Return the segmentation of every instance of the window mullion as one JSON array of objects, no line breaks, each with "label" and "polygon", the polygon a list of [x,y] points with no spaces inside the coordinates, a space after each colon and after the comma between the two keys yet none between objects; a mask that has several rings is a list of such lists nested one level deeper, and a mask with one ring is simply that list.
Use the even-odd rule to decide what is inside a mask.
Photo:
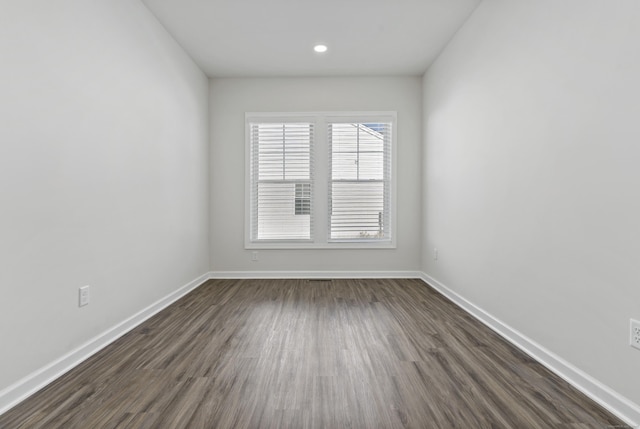
[{"label": "window mullion", "polygon": [[326,121],[324,118],[316,118],[315,127],[314,146],[313,151],[315,155],[314,158],[313,182],[312,189],[313,194],[312,198],[314,211],[313,235],[317,244],[324,244],[327,242],[328,232],[328,220],[329,206],[328,202],[329,184],[326,178],[330,179],[329,160],[327,154],[329,153],[328,144],[328,137]]}]

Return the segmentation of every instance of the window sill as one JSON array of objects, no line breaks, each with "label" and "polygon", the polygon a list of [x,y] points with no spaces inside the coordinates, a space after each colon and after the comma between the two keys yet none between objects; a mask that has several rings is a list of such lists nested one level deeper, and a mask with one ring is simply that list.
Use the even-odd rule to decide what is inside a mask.
[{"label": "window sill", "polygon": [[249,243],[245,243],[245,249],[252,250],[320,250],[353,249],[364,250],[387,249],[394,249],[397,247],[395,242],[381,242],[371,243],[350,241],[348,242],[311,243],[279,242]]}]

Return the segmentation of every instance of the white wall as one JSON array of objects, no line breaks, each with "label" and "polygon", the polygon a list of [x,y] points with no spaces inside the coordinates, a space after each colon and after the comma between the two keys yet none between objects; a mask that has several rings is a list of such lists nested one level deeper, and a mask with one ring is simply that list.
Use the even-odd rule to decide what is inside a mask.
[{"label": "white wall", "polygon": [[[208,80],[138,0],[39,0],[35,1],[3,0],[0,16],[0,291],[0,391],[208,271]],[[78,309],[77,289],[91,284],[91,305]]]},{"label": "white wall", "polygon": [[[425,242],[423,270],[445,285],[635,403],[640,405],[640,351],[628,347],[629,317],[640,319],[640,125],[640,25],[640,2],[633,0],[543,0],[531,1],[485,0],[427,73],[424,80],[426,125],[424,214]],[[435,247],[440,251],[437,262],[431,256]]]},{"label": "white wall", "polygon": [[[421,238],[421,131],[422,91],[420,77],[374,78],[360,78],[238,79],[228,78],[212,79],[210,83],[211,187],[211,266],[214,271],[377,271],[418,270],[420,266]],[[245,112],[293,112],[298,111],[397,111],[398,224],[396,249],[336,250],[259,250],[259,261],[251,262],[251,251],[244,249],[244,191],[245,145],[244,124]]]}]

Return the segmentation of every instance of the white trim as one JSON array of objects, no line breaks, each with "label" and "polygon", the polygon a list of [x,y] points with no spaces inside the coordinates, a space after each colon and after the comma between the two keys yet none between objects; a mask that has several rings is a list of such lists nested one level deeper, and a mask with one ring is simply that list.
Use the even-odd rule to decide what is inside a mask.
[{"label": "white trim", "polygon": [[44,366],[4,389],[0,393],[0,415],[4,413],[81,363],[131,330],[193,290],[205,283],[209,278],[209,274],[207,273],[195,279],[128,318],[52,362]]},{"label": "white trim", "polygon": [[284,241],[280,242],[276,241],[265,241],[255,242],[245,244],[245,250],[274,250],[301,249],[324,250],[347,249],[373,250],[380,249],[393,249],[397,248],[396,244],[391,241],[373,241],[369,242],[363,241],[333,241],[324,243],[314,242],[304,242]]},{"label": "white trim", "polygon": [[508,341],[590,398],[634,428],[639,426],[640,418],[640,406],[634,403],[557,355],[495,317],[463,297],[426,273],[422,273],[421,279],[442,294],[454,303]]},{"label": "white trim", "polygon": [[423,274],[418,271],[213,271],[209,273],[209,279],[341,279],[388,278],[410,278],[421,279]]},{"label": "white trim", "polygon": [[289,121],[304,120],[321,116],[334,119],[349,121],[358,122],[360,117],[365,116],[372,119],[372,121],[383,120],[391,114],[396,114],[396,111],[364,111],[311,111],[289,112],[245,112],[245,118],[251,120],[258,120],[262,122],[279,122],[284,119]]}]

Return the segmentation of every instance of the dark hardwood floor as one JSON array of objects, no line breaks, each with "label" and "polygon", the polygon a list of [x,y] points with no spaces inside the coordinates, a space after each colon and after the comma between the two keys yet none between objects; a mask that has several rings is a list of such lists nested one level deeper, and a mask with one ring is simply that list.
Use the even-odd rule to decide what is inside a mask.
[{"label": "dark hardwood floor", "polygon": [[502,339],[419,280],[213,280],[161,312],[38,393],[0,417],[0,428],[404,428],[620,428],[626,425]]}]

